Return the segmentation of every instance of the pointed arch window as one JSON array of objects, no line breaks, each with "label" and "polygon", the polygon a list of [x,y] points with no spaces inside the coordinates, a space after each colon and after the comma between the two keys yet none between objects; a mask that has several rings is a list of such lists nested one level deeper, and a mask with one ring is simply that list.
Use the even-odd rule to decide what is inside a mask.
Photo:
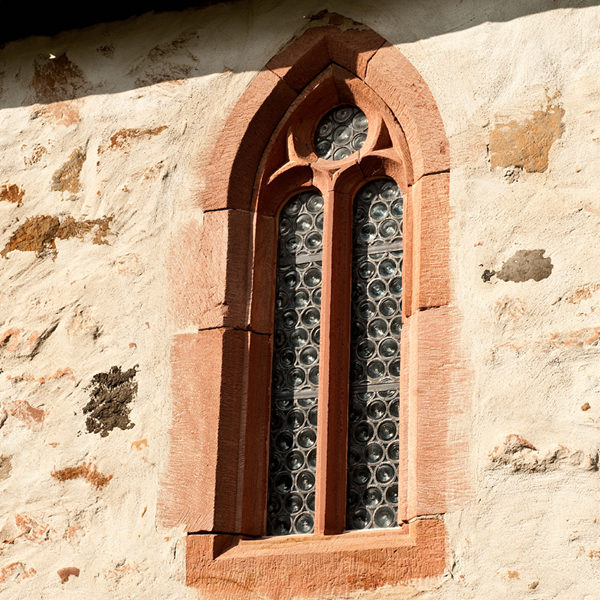
[{"label": "pointed arch window", "polygon": [[[335,246],[339,237],[349,237],[343,226],[351,226],[351,251],[327,270],[333,278],[335,269],[351,273],[351,286],[345,285],[347,295],[336,300],[352,308],[334,338],[327,339],[327,345],[342,345],[335,354],[343,357],[345,344],[349,344],[344,363],[325,366],[348,373],[349,381],[336,392],[346,394],[346,432],[338,434],[335,445],[347,448],[346,460],[332,467],[346,472],[345,529],[350,530],[397,526],[399,438],[398,434],[402,289],[402,194],[397,183],[391,178],[364,178],[359,190],[360,174],[355,172],[350,190],[351,202],[334,186],[324,194],[318,189],[294,194],[279,211],[271,389],[271,409],[269,455],[269,484],[266,533],[270,535],[305,534],[314,532],[316,501],[316,486],[318,439],[319,357],[323,260],[324,203],[343,203],[342,209],[354,216],[341,224],[331,223],[329,244]],[[323,182],[349,168],[344,160],[354,157],[364,147],[368,133],[368,119],[361,109],[351,103],[332,107],[315,125],[314,152],[319,159],[312,169],[327,169]],[[342,454],[338,452],[327,460],[339,460]],[[337,308],[329,306],[326,313],[329,317]],[[383,144],[390,143],[388,134],[382,136]],[[335,399],[344,411],[342,397]],[[374,119],[380,130],[384,125]]]},{"label": "pointed arch window", "polygon": [[[267,509],[264,533],[272,535],[327,533],[398,526],[399,412],[400,380],[400,334],[402,317],[403,199],[407,194],[410,171],[404,135],[387,106],[363,82],[338,65],[330,65],[307,87],[280,122],[262,159],[254,202],[256,213],[269,212],[276,223],[274,293],[274,307]],[[257,273],[253,288],[270,284]]]},{"label": "pointed arch window", "polygon": [[[446,411],[458,389],[449,367],[456,364],[456,316],[449,304],[448,147],[439,113],[424,80],[397,50],[367,28],[329,26],[311,28],[270,61],[235,106],[204,170],[206,176],[199,202],[204,211],[202,230],[183,240],[174,273],[177,322],[180,327],[198,327],[198,333],[179,334],[173,344],[173,378],[176,404],[168,488],[168,524],[184,524],[188,532],[187,569],[188,583],[202,589],[207,597],[246,597],[250,578],[257,596],[287,598],[300,591],[315,598],[372,586],[439,574],[445,565],[444,514],[449,492],[461,487],[451,478],[461,470],[438,457],[457,456],[446,433],[450,416]],[[226,272],[222,283],[196,284],[220,270]]]}]

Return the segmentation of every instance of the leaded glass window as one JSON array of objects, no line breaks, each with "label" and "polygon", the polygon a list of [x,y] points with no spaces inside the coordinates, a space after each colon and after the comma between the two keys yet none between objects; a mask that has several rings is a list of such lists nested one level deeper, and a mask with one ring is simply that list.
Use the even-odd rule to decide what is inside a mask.
[{"label": "leaded glass window", "polygon": [[[351,264],[351,294],[339,296],[351,312],[351,325],[339,339],[330,332],[329,346],[342,343],[347,346],[350,363],[339,366],[349,370],[349,398],[336,394],[334,404],[348,414],[348,446],[341,448],[333,466],[346,471],[346,528],[351,530],[392,527],[397,524],[398,504],[400,337],[402,306],[402,197],[399,186],[390,178],[369,181],[360,188],[346,214],[352,217],[352,252],[333,260],[345,265],[348,289]],[[316,490],[317,426],[323,245],[323,227],[325,212],[332,219],[331,203],[342,202],[333,195],[312,191],[296,194],[283,206],[278,219],[278,229],[272,372],[267,523],[267,535],[308,534],[315,529],[315,495],[327,490]],[[368,124],[366,115],[357,106],[341,105],[330,110],[318,123],[313,142],[317,157],[330,161],[339,161],[354,154],[363,147],[367,138]],[[350,222],[347,218],[342,232],[333,221],[332,245],[350,233]],[[325,315],[335,311],[330,298]],[[338,365],[328,364],[329,373]]]},{"label": "leaded glass window", "polygon": [[341,160],[348,157],[362,148],[367,136],[368,124],[366,116],[359,108],[349,105],[343,105],[329,111],[320,121],[316,130],[314,143],[317,156],[329,160]]},{"label": "leaded glass window", "polygon": [[315,192],[305,192],[292,197],[281,211],[279,222],[273,364],[272,369],[271,418],[267,531],[268,535],[302,534],[311,533],[314,527],[317,420],[322,262],[323,197]]},{"label": "leaded glass window", "polygon": [[351,361],[348,451],[347,529],[362,529],[393,526],[397,523],[399,445],[397,427],[399,407],[400,343],[402,289],[402,198],[398,186],[391,180],[381,179],[370,182],[360,189],[354,200]]}]

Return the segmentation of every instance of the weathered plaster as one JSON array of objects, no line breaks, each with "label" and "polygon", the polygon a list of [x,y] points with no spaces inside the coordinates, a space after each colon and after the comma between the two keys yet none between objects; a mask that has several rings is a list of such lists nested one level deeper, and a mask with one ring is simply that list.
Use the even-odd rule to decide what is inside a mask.
[{"label": "weathered plaster", "polygon": [[[0,105],[3,127],[0,137],[0,247],[6,250],[0,266],[0,598],[153,598],[187,600],[196,596],[184,583],[184,535],[180,528],[166,528],[156,517],[157,498],[166,463],[172,396],[168,373],[171,335],[195,332],[193,325],[174,323],[169,312],[168,252],[174,232],[193,219],[201,231],[204,221],[197,199],[206,194],[201,156],[214,144],[226,116],[260,68],[324,6],[318,1],[228,3],[186,13],[138,18],[64,34],[9,43],[0,50]],[[600,417],[598,361],[600,326],[599,228],[600,117],[600,11],[595,2],[458,2],[356,2],[329,1],[327,8],[366,24],[399,48],[424,78],[440,110],[450,144],[450,241],[453,306],[462,316],[462,337],[475,382],[470,416],[448,423],[448,437],[469,447],[467,476],[474,498],[452,504],[444,518],[447,531],[447,568],[443,577],[348,594],[345,598],[507,599],[540,598],[595,600],[600,556],[597,457]],[[131,428],[112,428],[105,437],[87,431],[84,411],[93,377],[116,366],[124,371],[136,366],[137,395],[129,403]],[[502,136],[510,157],[494,164],[494,130],[508,123],[514,132],[548,112],[549,97],[553,112],[552,143],[540,143],[543,170],[519,160],[518,136]],[[499,269],[519,251],[543,249],[553,268],[545,279],[481,281],[484,269]],[[22,228],[43,219],[58,230],[67,223],[72,234],[46,236],[30,249]],[[52,179],[80,147],[86,152],[75,177]],[[107,231],[100,244],[93,242],[98,231]]]}]

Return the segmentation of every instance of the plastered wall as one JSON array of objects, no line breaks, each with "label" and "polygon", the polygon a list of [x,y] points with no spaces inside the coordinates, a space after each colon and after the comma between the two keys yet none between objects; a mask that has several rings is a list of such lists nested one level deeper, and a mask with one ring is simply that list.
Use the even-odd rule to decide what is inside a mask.
[{"label": "plastered wall", "polygon": [[[472,377],[471,393],[452,421],[449,436],[463,439],[468,453],[468,488],[444,518],[447,530],[447,570],[441,578],[350,595],[354,598],[501,599],[594,599],[600,597],[600,430],[600,205],[597,174],[600,170],[600,9],[595,2],[385,1],[377,2],[236,2],[183,13],[151,15],[46,38],[34,38],[8,43],[0,51],[0,592],[1,600],[75,598],[191,599],[197,595],[185,586],[185,537],[182,530],[163,528],[156,505],[167,464],[170,418],[169,343],[177,328],[172,319],[167,268],[171,243],[184,223],[204,221],[196,203],[204,188],[201,158],[214,141],[227,114],[258,70],[324,7],[366,24],[395,45],[421,73],[438,104],[450,143],[453,304],[463,317],[463,344]],[[198,283],[212,285],[209,272]]]}]

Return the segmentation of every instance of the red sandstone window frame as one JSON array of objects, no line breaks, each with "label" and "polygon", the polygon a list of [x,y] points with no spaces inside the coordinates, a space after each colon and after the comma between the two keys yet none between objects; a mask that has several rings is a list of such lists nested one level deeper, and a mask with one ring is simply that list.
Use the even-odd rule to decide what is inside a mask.
[{"label": "red sandstone window frame", "polygon": [[[204,210],[204,225],[189,221],[171,248],[170,282],[174,323],[182,332],[173,336],[172,355],[173,420],[169,461],[161,502],[162,521],[167,525],[183,525],[187,532],[187,582],[213,597],[243,597],[244,589],[284,599],[301,589],[307,596],[369,588],[440,574],[445,566],[445,529],[442,517],[464,470],[455,461],[460,454],[447,433],[451,413],[460,403],[457,383],[463,374],[457,340],[457,312],[451,305],[449,266],[449,167],[448,144],[437,106],[424,80],[396,48],[365,27],[340,28],[337,15],[330,25],[310,28],[266,65],[234,107],[208,161],[200,161],[205,179],[196,203]],[[399,491],[399,529],[344,532],[346,448],[338,442],[347,435],[347,369],[329,369],[347,350],[348,342],[329,344],[332,330],[349,332],[350,268],[332,274],[330,267],[340,255],[351,252],[352,210],[339,210],[351,206],[356,190],[368,180],[387,176],[397,181],[405,198],[402,348]],[[314,186],[337,201],[328,202],[325,231],[318,446],[316,527],[314,535],[262,539],[266,506],[270,381],[277,210],[292,194]],[[368,115],[371,138],[364,153],[336,163],[319,162],[305,143],[317,119],[334,105],[348,102],[357,105]],[[345,230],[333,247],[327,222]]]}]

